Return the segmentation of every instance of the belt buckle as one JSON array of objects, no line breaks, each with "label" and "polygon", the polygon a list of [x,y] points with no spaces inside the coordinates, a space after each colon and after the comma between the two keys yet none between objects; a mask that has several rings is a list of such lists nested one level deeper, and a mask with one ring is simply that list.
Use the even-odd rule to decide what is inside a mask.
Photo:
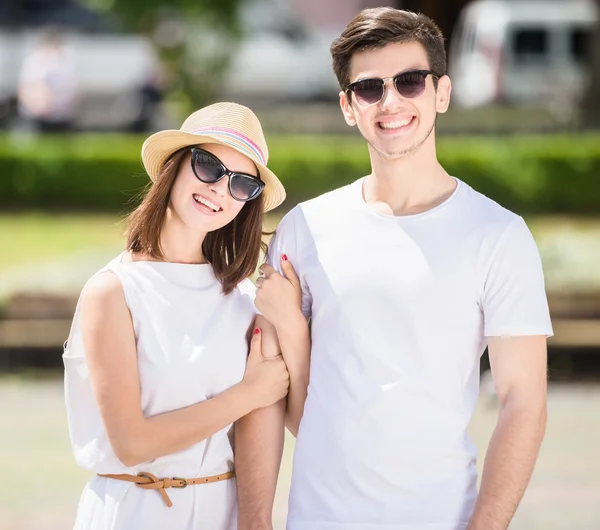
[{"label": "belt buckle", "polygon": [[173,485],[170,487],[176,488],[183,489],[187,487],[188,486],[188,482],[187,479],[178,477],[173,477],[172,480],[181,481],[183,482],[183,485]]}]

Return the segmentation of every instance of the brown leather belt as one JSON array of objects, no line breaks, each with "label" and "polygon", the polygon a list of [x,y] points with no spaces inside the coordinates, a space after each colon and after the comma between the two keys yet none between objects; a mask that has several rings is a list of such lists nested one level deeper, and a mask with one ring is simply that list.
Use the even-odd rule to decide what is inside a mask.
[{"label": "brown leather belt", "polygon": [[143,489],[155,489],[159,492],[168,507],[172,507],[172,503],[165,490],[169,488],[177,488],[182,489],[190,485],[194,485],[203,484],[226,480],[235,476],[235,472],[232,471],[218,475],[188,479],[177,477],[160,479],[150,473],[144,472],[140,472],[137,476],[128,474],[98,474],[98,476],[135,483],[139,487]]}]

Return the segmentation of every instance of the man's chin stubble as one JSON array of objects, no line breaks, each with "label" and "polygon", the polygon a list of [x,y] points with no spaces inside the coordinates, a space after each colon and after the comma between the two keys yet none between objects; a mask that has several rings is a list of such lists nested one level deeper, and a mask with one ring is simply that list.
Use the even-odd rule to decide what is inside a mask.
[{"label": "man's chin stubble", "polygon": [[416,154],[423,144],[424,144],[434,131],[437,119],[437,114],[435,120],[427,134],[421,141],[405,150],[394,152],[387,152],[383,151],[375,146],[371,141],[367,140],[368,145],[384,160],[390,160],[402,158],[410,156]]}]

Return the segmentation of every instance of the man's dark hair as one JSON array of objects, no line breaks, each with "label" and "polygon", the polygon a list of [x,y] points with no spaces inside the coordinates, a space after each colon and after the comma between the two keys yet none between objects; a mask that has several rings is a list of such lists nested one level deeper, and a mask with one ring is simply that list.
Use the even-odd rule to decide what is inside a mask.
[{"label": "man's dark hair", "polygon": [[429,69],[439,76],[446,74],[447,61],[443,34],[437,25],[427,16],[409,11],[386,7],[363,9],[348,25],[344,31],[332,44],[330,49],[333,61],[333,69],[342,91],[350,84],[350,66],[352,57],[357,52],[382,48],[388,44],[395,43],[417,42],[421,44],[425,50],[429,63]]}]

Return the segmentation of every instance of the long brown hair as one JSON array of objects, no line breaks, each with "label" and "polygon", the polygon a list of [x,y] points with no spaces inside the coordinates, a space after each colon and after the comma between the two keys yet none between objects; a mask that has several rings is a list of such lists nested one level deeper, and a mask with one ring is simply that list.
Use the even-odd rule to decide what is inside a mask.
[{"label": "long brown hair", "polygon": [[[378,49],[392,43],[419,42],[423,47],[427,55],[430,69],[438,76],[446,75],[447,61],[443,34],[435,22],[425,15],[387,7],[363,9],[348,25],[340,37],[334,40],[330,48],[333,64],[333,69],[342,90],[346,89],[350,82],[350,65],[353,55],[360,51]],[[434,77],[434,84],[437,88],[437,81]]]},{"label": "long brown hair", "polygon": [[[266,244],[262,241],[264,212],[263,193],[257,198],[245,203],[238,215],[229,223],[223,227],[207,234],[202,245],[202,252],[207,261],[212,265],[215,276],[221,282],[224,294],[231,294],[236,285],[253,274],[257,266],[261,250],[266,252]],[[176,179],[181,162],[188,153],[190,148],[186,147],[175,152],[163,166],[155,182],[148,187],[141,203],[127,218],[127,250],[137,253],[145,253],[157,260],[164,260],[164,255],[160,245],[160,236],[169,204],[172,187]]]}]

